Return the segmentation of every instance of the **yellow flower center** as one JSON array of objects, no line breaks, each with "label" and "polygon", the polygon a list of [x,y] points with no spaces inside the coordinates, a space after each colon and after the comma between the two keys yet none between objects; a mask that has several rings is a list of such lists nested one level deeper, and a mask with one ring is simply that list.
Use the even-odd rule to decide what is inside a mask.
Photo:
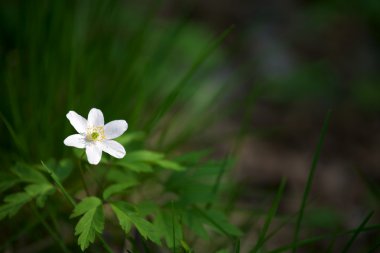
[{"label": "yellow flower center", "polygon": [[90,141],[101,141],[105,139],[104,130],[104,128],[102,127],[88,127],[87,130],[86,139]]}]

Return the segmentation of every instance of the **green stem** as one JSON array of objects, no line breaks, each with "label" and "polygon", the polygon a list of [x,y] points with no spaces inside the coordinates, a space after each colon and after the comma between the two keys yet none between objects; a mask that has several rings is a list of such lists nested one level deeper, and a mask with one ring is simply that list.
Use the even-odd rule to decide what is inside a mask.
[{"label": "green stem", "polygon": [[41,161],[41,162],[43,166],[48,172],[64,196],[73,207],[77,206],[75,201],[65,189],[61,183],[60,183],[59,179],[54,172],[43,163],[43,161]]},{"label": "green stem", "polygon": [[82,159],[84,155],[84,151],[78,161],[80,171],[81,179],[83,186],[85,190],[87,196],[90,196],[89,190],[86,183],[84,176],[84,172],[82,166]]},{"label": "green stem", "polygon": [[58,243],[64,253],[70,253],[65,244],[60,238],[57,234],[50,226],[45,220],[39,213],[34,205],[35,204],[31,204],[31,208],[33,212],[37,217],[38,219],[56,242]]},{"label": "green stem", "polygon": [[318,162],[320,155],[325,136],[326,136],[327,130],[329,123],[331,115],[331,110],[329,110],[326,115],[320,135],[318,143],[314,154],[311,167],[309,172],[307,181],[305,189],[303,195],[301,204],[299,209],[299,213],[296,224],[294,235],[294,246],[292,252],[295,253],[298,247],[298,243],[301,223],[303,218],[305,208],[309,193],[310,193],[312,183]]},{"label": "green stem", "polygon": [[[41,162],[43,166],[48,172],[61,191],[64,196],[68,201],[74,208],[76,207],[76,203],[75,201],[69,194],[65,189],[54,172],[49,168],[41,161]],[[111,248],[107,243],[102,237],[101,235],[97,234],[96,235],[97,237],[100,242],[104,248],[108,253],[114,253]]]}]

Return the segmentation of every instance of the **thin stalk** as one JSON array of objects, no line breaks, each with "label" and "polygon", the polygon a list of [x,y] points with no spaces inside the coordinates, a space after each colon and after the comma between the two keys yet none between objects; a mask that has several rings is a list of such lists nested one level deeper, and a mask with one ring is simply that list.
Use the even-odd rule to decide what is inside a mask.
[{"label": "thin stalk", "polygon": [[84,151],[79,159],[78,163],[80,171],[81,179],[83,186],[85,190],[87,196],[90,196],[89,190],[84,177],[84,172],[82,166],[82,159],[84,155]]},{"label": "thin stalk", "polygon": [[298,217],[294,234],[294,246],[292,252],[295,253],[298,246],[299,234],[300,227],[309,193],[310,193],[312,183],[314,176],[315,171],[317,166],[321,150],[327,130],[329,123],[331,114],[331,110],[329,110],[325,118],[317,146],[309,173],[307,181],[302,200],[299,211],[299,213]]},{"label": "thin stalk", "polygon": [[31,208],[34,214],[42,224],[52,237],[59,245],[63,252],[68,253],[70,253],[65,244],[60,238],[60,237],[51,227],[39,213],[36,209],[34,205],[35,204],[31,204]]},{"label": "thin stalk", "polygon": [[43,161],[41,161],[43,167],[45,168],[52,178],[61,192],[71,205],[74,207],[76,206],[76,202],[75,201],[65,189],[62,184],[61,184],[59,179],[55,173],[49,168],[45,165]]},{"label": "thin stalk", "polygon": [[342,252],[343,253],[347,253],[351,247],[353,243],[359,234],[363,229],[371,217],[373,215],[374,211],[371,211],[365,218],[359,226],[355,231]]},{"label": "thin stalk", "polygon": [[[64,196],[68,201],[74,208],[76,207],[76,203],[75,201],[69,194],[65,189],[54,172],[43,163],[43,161],[41,161],[41,162],[43,166],[48,172],[61,191]],[[96,235],[97,237],[100,242],[104,248],[108,253],[114,253],[111,248],[107,243],[102,237],[101,235],[97,234]]]},{"label": "thin stalk", "polygon": [[176,252],[175,235],[174,219],[174,213],[173,202],[171,203],[172,213],[172,229],[173,239],[172,237],[173,241],[173,251],[174,253]]},{"label": "thin stalk", "polygon": [[259,252],[260,248],[264,245],[265,239],[266,236],[270,225],[273,218],[276,214],[285,188],[286,183],[286,179],[282,179],[282,180],[271,208],[269,211],[265,221],[264,226],[261,231],[259,235],[259,237],[256,244],[254,248],[251,252]]}]

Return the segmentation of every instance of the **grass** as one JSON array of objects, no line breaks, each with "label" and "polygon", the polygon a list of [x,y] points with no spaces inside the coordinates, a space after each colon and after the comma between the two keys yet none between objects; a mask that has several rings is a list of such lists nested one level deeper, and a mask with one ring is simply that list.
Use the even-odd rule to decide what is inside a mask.
[{"label": "grass", "polygon": [[[0,101],[1,134],[0,159],[1,168],[0,187],[0,215],[3,234],[0,238],[0,249],[6,251],[13,248],[21,249],[42,238],[52,238],[55,244],[44,247],[43,252],[82,252],[76,241],[89,252],[110,252],[130,246],[127,250],[149,252],[272,252],[301,251],[302,247],[331,239],[330,252],[336,248],[335,239],[350,235],[340,252],[348,252],[361,234],[379,232],[379,225],[367,225],[374,213],[370,212],[355,229],[330,232],[321,236],[304,235],[303,223],[312,185],[332,111],[327,113],[309,172],[300,207],[295,214],[282,214],[281,204],[286,193],[286,178],[269,193],[263,193],[263,199],[273,199],[269,208],[265,208],[255,219],[263,218],[264,224],[256,230],[257,238],[252,248],[246,250],[245,243],[251,239],[246,232],[258,222],[246,219],[247,224],[241,229],[230,223],[232,214],[247,213],[252,217],[252,210],[240,210],[237,194],[245,187],[236,185],[231,178],[233,163],[246,136],[252,132],[251,121],[257,99],[266,90],[255,86],[234,106],[223,104],[226,94],[233,93],[239,77],[232,75],[222,81],[214,73],[227,61],[221,45],[227,36],[234,36],[232,27],[212,34],[186,17],[169,21],[158,18],[163,1],[145,7],[139,4],[94,0],[86,0],[73,3],[62,1],[42,1],[37,4],[26,1],[17,1],[0,4],[0,81],[5,95]],[[63,139],[74,132],[65,116],[70,109],[84,115],[93,107],[101,108],[108,122],[112,119],[126,119],[130,125],[127,133],[118,140],[126,147],[128,155],[122,161],[106,157],[99,166],[88,166],[82,154],[63,145]],[[205,131],[215,129],[229,117],[242,114],[242,120],[235,133],[222,137],[234,139],[223,159],[215,160],[214,151],[209,147],[191,151],[194,137],[207,138]],[[270,246],[282,229],[290,224],[294,231],[293,240],[284,246]],[[378,197],[377,186],[360,171],[360,175],[374,196]],[[79,207],[83,208],[77,220],[70,219],[70,214]],[[81,231],[91,231],[86,235],[74,236],[74,227]],[[367,252],[374,252],[380,244],[374,243]]]}]

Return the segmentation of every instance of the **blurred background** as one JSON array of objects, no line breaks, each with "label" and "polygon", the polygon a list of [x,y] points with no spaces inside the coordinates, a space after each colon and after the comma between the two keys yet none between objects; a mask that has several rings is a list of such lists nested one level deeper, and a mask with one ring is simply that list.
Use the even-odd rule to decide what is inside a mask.
[{"label": "blurred background", "polygon": [[[236,165],[232,171],[232,178],[239,185],[234,193],[237,209],[252,210],[256,216],[267,210],[274,192],[284,176],[289,180],[280,210],[280,217],[297,212],[324,118],[328,110],[332,110],[331,120],[315,176],[305,221],[312,231],[323,232],[358,226],[369,210],[379,210],[380,150],[380,0],[314,0],[281,0],[135,1],[58,1],[53,4],[48,1],[1,1],[0,5],[0,44],[1,114],[6,120],[0,125],[1,157],[2,164],[10,164],[22,154],[22,160],[37,162],[47,157],[63,157],[68,151],[55,143],[71,131],[63,116],[70,109],[77,109],[82,116],[93,106],[100,106],[106,115],[125,115],[132,131],[145,130],[148,134],[147,145],[160,150],[177,153],[200,148],[214,148],[216,157],[223,157],[232,151],[236,156]],[[246,227],[247,232],[242,242],[242,253],[254,245],[255,231],[263,224],[258,217],[252,225],[244,223],[247,217],[238,212],[234,217],[236,223]],[[351,252],[366,252],[375,241],[379,242],[379,233],[360,235]],[[291,242],[293,227],[289,224],[271,240],[271,246],[277,247]],[[326,243],[322,242],[304,252],[318,252],[327,248]],[[337,238],[336,247],[346,242]],[[378,211],[372,221],[379,221]],[[15,132],[10,139],[9,128]],[[229,30],[224,38],[223,32]]]}]

